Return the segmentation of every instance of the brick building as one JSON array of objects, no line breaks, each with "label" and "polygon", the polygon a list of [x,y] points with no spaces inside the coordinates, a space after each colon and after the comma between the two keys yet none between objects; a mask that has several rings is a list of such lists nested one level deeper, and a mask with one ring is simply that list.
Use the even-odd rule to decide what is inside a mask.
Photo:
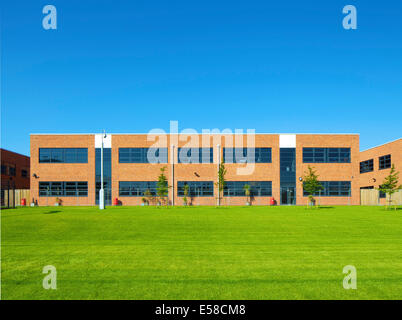
[{"label": "brick building", "polygon": [[[280,204],[290,204],[305,205],[308,199],[303,193],[301,178],[309,165],[315,168],[325,188],[317,195],[321,205],[359,204],[359,134],[258,134],[254,135],[240,134],[169,134],[152,136],[148,134],[109,134],[103,138],[104,154],[104,179],[106,204],[110,204],[113,198],[117,198],[122,205],[140,205],[145,191],[149,190],[154,195],[161,167],[166,167],[166,175],[169,181],[169,204],[182,205],[184,185],[189,185],[190,201],[193,205],[216,205],[218,196],[217,183],[218,162],[224,161],[227,172],[225,179],[227,181],[221,202],[225,205],[244,205],[246,201],[243,188],[245,184],[251,185],[252,205],[268,205],[272,197]],[[100,188],[100,171],[102,135],[94,134],[31,134],[31,196],[41,205],[52,204],[57,196],[64,205],[94,205],[98,203],[98,192]]]},{"label": "brick building", "polygon": [[9,200],[6,201],[5,199],[9,199],[9,192],[15,192],[12,190],[19,189],[30,189],[30,158],[24,155],[3,149],[0,149],[1,161],[1,188],[0,201],[2,207],[10,204]]},{"label": "brick building", "polygon": [[[381,183],[383,182],[385,177],[389,175],[391,166],[393,163],[397,171],[401,172],[400,179],[402,179],[402,139],[400,138],[391,142],[365,150],[360,153],[360,177],[359,181],[360,189],[373,189],[378,188]],[[385,194],[379,194],[380,199],[379,200],[380,204],[385,204]]]},{"label": "brick building", "polygon": [[1,155],[1,184],[2,188],[15,187],[15,189],[30,189],[30,157],[17,153],[3,149],[0,149]]}]

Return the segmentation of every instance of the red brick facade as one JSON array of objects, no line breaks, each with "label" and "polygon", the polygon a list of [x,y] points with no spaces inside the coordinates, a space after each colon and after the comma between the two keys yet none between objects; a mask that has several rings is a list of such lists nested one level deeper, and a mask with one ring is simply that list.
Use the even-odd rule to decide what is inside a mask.
[{"label": "red brick facade", "polygon": [[[229,145],[231,141],[239,142],[243,137],[243,146],[247,148],[247,135],[238,135],[235,140],[233,135],[225,135],[221,134],[185,136],[181,135],[166,135],[165,140],[169,153],[169,160],[167,164],[123,163],[119,163],[119,148],[149,147],[156,143],[143,134],[111,134],[112,162],[112,198],[118,198],[122,205],[141,205],[141,197],[125,197],[119,196],[119,181],[156,181],[162,167],[167,166],[166,174],[172,187],[169,193],[169,200],[171,204],[174,192],[174,205],[183,205],[182,198],[177,196],[177,181],[210,181],[217,182],[218,158],[217,151],[220,144],[221,156],[224,147]],[[60,197],[65,205],[95,205],[95,135],[31,135],[31,196],[37,200],[39,205],[53,204],[55,198],[39,196],[39,181],[88,181],[88,196],[83,198],[67,197]],[[351,163],[314,163],[310,165],[316,169],[321,181],[351,181],[351,197],[320,197],[320,204],[325,205],[349,204],[358,205],[360,200],[359,189],[359,136],[355,134],[296,134],[296,153],[295,163],[296,171],[296,205],[306,205],[308,199],[303,196],[302,185],[299,179],[307,168],[308,164],[303,163],[303,157],[302,152],[304,147],[329,147],[350,148],[351,158]],[[272,163],[255,163],[252,172],[244,175],[238,173],[238,169],[245,168],[246,164],[225,164],[227,170],[226,181],[272,181],[272,197],[280,204],[280,134],[255,134],[255,147],[271,148]],[[88,163],[74,163],[70,164],[58,163],[39,163],[39,148],[88,148]],[[207,140],[214,151],[214,163],[208,164],[177,164],[177,147],[204,147]],[[191,200],[193,205],[215,205],[217,201],[217,189],[214,185],[214,197],[195,197]],[[222,204],[230,205],[245,205],[246,197],[223,197]],[[269,205],[271,196],[255,197],[253,204],[258,205]],[[176,147],[174,157],[174,184],[172,180],[172,145]]]},{"label": "red brick facade", "polygon": [[[402,138],[394,141],[375,147],[368,149],[364,151],[360,152],[360,162],[373,159],[373,171],[366,172],[360,174],[359,185],[360,188],[378,188],[380,184],[384,181],[384,179],[390,172],[390,168],[380,169],[379,164],[379,158],[383,156],[390,155],[391,157],[391,164],[394,164],[396,170],[400,172],[399,178],[402,179]],[[386,200],[385,198],[381,198],[379,203],[384,205]]]},{"label": "red brick facade", "polygon": [[27,156],[3,149],[0,149],[1,155],[1,164],[2,168],[1,177],[1,183],[2,189],[11,188],[15,187],[15,189],[30,189],[30,158]]}]

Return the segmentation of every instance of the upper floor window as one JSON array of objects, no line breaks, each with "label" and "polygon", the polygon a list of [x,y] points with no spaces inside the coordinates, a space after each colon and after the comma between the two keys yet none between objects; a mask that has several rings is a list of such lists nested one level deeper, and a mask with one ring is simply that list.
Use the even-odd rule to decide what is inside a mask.
[{"label": "upper floor window", "polygon": [[245,184],[250,186],[250,196],[254,197],[265,196],[272,196],[272,181],[226,181],[224,189],[224,197],[230,197],[245,196],[245,192],[244,188]]},{"label": "upper floor window", "polygon": [[364,161],[360,162],[360,173],[364,173],[373,171],[374,170],[373,159],[371,159]]},{"label": "upper floor window", "polygon": [[185,185],[188,185],[188,196],[193,197],[205,197],[210,196],[211,198],[214,194],[214,190],[213,181],[178,181],[177,184],[177,195],[180,196],[184,196],[184,189]]},{"label": "upper floor window", "polygon": [[11,167],[10,165],[9,170],[9,175],[12,176],[16,176],[16,168],[15,167]]},{"label": "upper floor window", "polygon": [[1,174],[7,175],[7,166],[5,165],[1,165]]},{"label": "upper floor window", "polygon": [[39,148],[39,162],[42,163],[88,163],[88,148]]},{"label": "upper floor window", "polygon": [[383,169],[391,168],[391,154],[379,157],[379,168],[380,170]]},{"label": "upper floor window", "polygon": [[271,148],[223,148],[223,158],[226,163],[272,163],[272,155]]},{"label": "upper floor window", "polygon": [[28,175],[28,171],[23,169],[21,171],[21,177],[27,177]]},{"label": "upper floor window", "polygon": [[119,148],[119,163],[168,163],[168,148]]},{"label": "upper floor window", "polygon": [[303,148],[303,162],[306,163],[351,163],[350,148]]},{"label": "upper floor window", "polygon": [[213,163],[213,148],[178,148],[178,163]]}]

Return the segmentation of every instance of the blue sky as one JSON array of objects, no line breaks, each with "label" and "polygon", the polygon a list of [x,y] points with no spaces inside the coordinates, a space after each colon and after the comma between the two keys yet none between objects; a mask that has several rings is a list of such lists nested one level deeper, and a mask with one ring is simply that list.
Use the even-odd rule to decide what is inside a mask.
[{"label": "blue sky", "polygon": [[[147,132],[153,128],[169,129],[169,120],[179,120],[179,129],[228,128],[252,128],[261,133],[360,133],[361,150],[401,137],[402,115],[402,0],[367,1],[334,0],[330,1],[208,1],[98,1],[31,1],[1,1],[1,147],[29,155],[29,133],[92,133],[105,129],[110,133]],[[43,30],[42,25],[42,7],[51,3],[57,7],[57,30]],[[342,26],[342,7],[351,3],[357,7],[357,30],[345,30]]]}]

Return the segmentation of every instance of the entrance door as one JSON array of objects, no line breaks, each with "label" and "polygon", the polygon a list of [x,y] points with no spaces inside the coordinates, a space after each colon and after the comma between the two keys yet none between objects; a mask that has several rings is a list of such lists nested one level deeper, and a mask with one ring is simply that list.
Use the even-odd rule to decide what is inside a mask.
[{"label": "entrance door", "polygon": [[293,187],[281,187],[281,204],[284,205],[294,205],[295,203],[295,188]]}]

